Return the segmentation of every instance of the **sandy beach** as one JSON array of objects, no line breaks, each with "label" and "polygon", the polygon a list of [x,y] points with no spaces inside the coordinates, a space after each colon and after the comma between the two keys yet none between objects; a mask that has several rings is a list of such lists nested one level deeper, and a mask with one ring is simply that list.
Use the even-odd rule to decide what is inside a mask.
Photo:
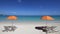
[{"label": "sandy beach", "polygon": [[[13,25],[17,27],[17,29],[13,32],[2,32],[3,29],[4,31],[4,27],[2,26],[11,26],[12,24],[13,23],[7,22],[0,22],[0,34],[47,34],[41,30],[38,30],[34,28],[37,26],[53,26],[57,26],[56,30],[60,30],[59,27],[60,29],[60,23],[47,23],[48,24],[46,25],[46,23],[43,23],[37,22],[39,23],[31,22],[19,22],[21,23],[17,22],[13,22],[15,23]],[[59,34],[59,32],[54,32],[56,33],[48,33],[51,34]]]}]

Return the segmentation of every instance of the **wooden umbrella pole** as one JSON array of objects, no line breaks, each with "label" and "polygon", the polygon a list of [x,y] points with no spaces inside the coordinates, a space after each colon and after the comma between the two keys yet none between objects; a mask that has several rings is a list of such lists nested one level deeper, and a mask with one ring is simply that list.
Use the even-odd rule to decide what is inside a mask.
[{"label": "wooden umbrella pole", "polygon": [[[48,25],[47,24],[47,20],[46,21],[46,30],[47,30]],[[46,31],[46,33],[47,34],[48,34],[48,31]],[[47,19],[47,17],[45,18]]]},{"label": "wooden umbrella pole", "polygon": [[14,26],[13,23],[14,25],[14,20],[12,20],[12,26]]},{"label": "wooden umbrella pole", "polygon": [[12,21],[12,27],[13,25],[13,19]]}]

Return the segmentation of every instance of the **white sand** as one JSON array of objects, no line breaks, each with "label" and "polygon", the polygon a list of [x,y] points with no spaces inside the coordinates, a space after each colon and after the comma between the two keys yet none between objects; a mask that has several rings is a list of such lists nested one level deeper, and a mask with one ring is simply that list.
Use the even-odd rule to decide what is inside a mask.
[{"label": "white sand", "polygon": [[[3,28],[4,30],[3,26],[11,26],[13,24],[9,22],[0,22],[0,34],[47,34],[44,32],[41,31],[43,30],[36,30],[35,27],[38,26],[46,26],[46,23],[42,23],[38,22],[39,23],[31,22],[24,22],[16,23],[15,21],[14,25],[18,28],[13,32],[2,32]],[[47,26],[58,26],[57,30],[60,30],[60,23],[48,23]],[[54,33],[49,33],[52,34],[60,34],[60,32],[56,32]]]}]

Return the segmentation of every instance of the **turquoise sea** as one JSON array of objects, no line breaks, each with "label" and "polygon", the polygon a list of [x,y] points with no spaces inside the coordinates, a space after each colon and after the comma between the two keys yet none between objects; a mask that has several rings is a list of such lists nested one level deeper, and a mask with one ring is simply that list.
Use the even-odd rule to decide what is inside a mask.
[{"label": "turquoise sea", "polygon": [[[17,16],[17,20],[8,20],[7,17],[9,16],[0,16],[0,22],[5,21],[17,21],[22,22],[26,21],[31,22],[38,22],[45,21],[49,21],[47,20],[42,20],[41,17],[43,16]],[[60,21],[60,16],[50,16],[54,18],[53,22],[54,21]]]}]

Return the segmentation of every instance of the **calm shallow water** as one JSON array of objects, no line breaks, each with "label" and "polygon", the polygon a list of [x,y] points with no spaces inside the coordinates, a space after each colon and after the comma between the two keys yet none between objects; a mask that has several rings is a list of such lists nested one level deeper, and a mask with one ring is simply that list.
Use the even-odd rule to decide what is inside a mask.
[{"label": "calm shallow water", "polygon": [[[46,20],[42,20],[41,17],[43,16],[17,16],[17,20],[13,20],[14,21],[15,21],[24,22],[22,21],[28,22],[26,21],[33,22],[46,22]],[[8,20],[7,17],[8,16],[0,16],[0,22],[5,21],[12,21],[12,20]],[[60,16],[50,16],[52,17],[56,20],[53,21],[58,21],[59,23],[60,19]],[[50,20],[49,22],[51,22]]]}]

